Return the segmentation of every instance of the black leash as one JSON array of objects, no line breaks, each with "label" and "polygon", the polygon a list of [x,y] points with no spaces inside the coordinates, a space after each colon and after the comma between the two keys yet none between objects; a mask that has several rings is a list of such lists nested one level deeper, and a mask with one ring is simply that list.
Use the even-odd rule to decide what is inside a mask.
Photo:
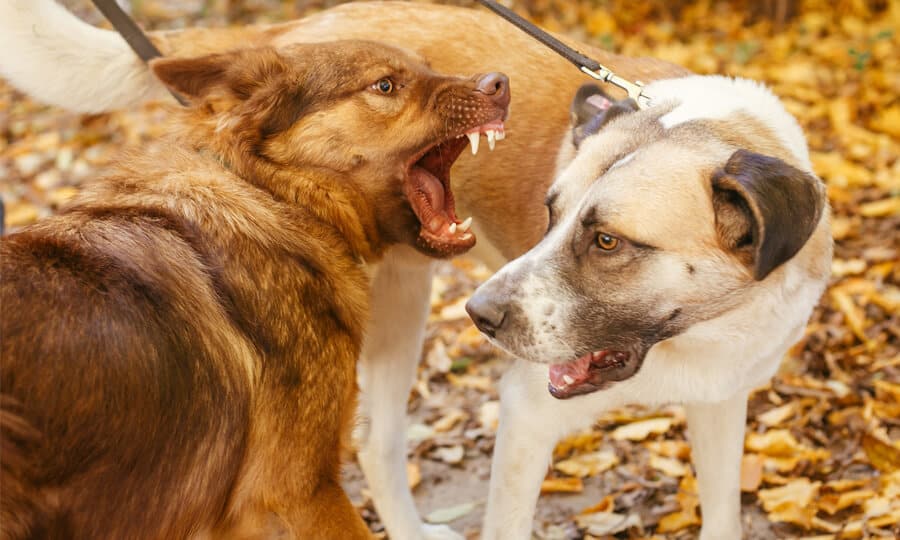
[{"label": "black leash", "polygon": [[[153,58],[162,57],[161,53],[129,15],[122,10],[115,0],[91,0],[98,10],[104,15],[137,55],[145,62],[149,62]],[[174,98],[183,106],[187,106],[188,102],[181,96],[170,90]]]},{"label": "black leash", "polygon": [[613,71],[578,51],[570,47],[509,9],[492,0],[479,0],[480,3],[546,46],[576,66],[583,72],[595,79],[614,85],[626,91],[629,97],[635,100],[639,107],[643,108],[650,105],[650,97],[643,92],[643,84],[637,80],[633,82],[616,75]]}]

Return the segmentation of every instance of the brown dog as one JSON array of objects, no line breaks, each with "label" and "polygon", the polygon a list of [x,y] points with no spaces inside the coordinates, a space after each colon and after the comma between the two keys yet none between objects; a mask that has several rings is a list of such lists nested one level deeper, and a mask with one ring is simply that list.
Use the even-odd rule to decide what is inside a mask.
[{"label": "brown dog", "polygon": [[[491,154],[482,145],[478,155],[464,154],[453,168],[455,200],[460,217],[473,216],[471,230],[479,240],[471,253],[495,268],[530,249],[547,230],[546,192],[552,181],[561,140],[569,130],[571,97],[588,78],[575,67],[487,10],[411,2],[361,2],[346,4],[285,24],[223,28],[200,28],[151,33],[151,38],[166,56],[187,56],[228,50],[236,46],[284,46],[300,42],[318,42],[336,39],[369,39],[404,47],[422,55],[434,69],[447,73],[485,72],[496,68],[510,76],[517,89],[506,128],[506,140]],[[368,420],[359,456],[376,509],[391,538],[441,540],[461,538],[443,525],[422,525],[406,479],[406,404],[421,354],[431,281],[428,260],[406,250],[390,249],[373,274],[372,312],[359,365],[362,415]],[[0,75],[35,98],[73,110],[94,112],[129,107],[150,98],[172,99],[166,90],[114,32],[90,27],[50,0],[10,0],[0,3],[0,48],[17,53],[0,56]],[[685,75],[687,70],[660,60],[622,56],[562,38],[626,78],[648,81]]]},{"label": "brown dog", "polygon": [[356,412],[355,367],[369,310],[368,280],[364,263],[378,260],[387,246],[404,242],[432,255],[449,255],[471,247],[472,237],[458,232],[447,170],[467,143],[464,133],[501,125],[510,96],[505,76],[495,73],[472,79],[439,76],[403,51],[373,43],[349,41],[245,50],[189,59],[155,61],[152,69],[161,80],[195,104],[176,116],[174,137],[124,161],[110,176],[90,186],[66,212],[3,239],[0,249],[2,316],[2,506],[3,538],[162,538],[215,537],[367,538],[370,534],[339,485],[340,456]]}]

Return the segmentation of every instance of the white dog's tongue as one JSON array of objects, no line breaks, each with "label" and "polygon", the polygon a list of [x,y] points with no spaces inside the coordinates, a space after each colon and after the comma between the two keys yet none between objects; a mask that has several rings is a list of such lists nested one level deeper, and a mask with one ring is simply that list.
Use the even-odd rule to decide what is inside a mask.
[{"label": "white dog's tongue", "polygon": [[549,378],[550,384],[557,389],[563,389],[571,385],[584,382],[589,377],[589,369],[591,362],[592,354],[589,353],[578,359],[564,364],[552,364],[549,369]]}]

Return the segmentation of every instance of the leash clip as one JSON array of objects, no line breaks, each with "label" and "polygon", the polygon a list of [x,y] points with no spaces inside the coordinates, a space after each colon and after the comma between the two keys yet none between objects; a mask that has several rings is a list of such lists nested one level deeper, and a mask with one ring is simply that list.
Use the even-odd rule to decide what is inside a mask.
[{"label": "leash clip", "polygon": [[651,102],[650,96],[644,94],[644,85],[639,81],[632,82],[617,75],[609,69],[601,65],[596,71],[584,66],[580,66],[580,70],[591,77],[606,83],[612,84],[626,91],[628,97],[634,100],[640,109],[643,109],[650,106]]}]

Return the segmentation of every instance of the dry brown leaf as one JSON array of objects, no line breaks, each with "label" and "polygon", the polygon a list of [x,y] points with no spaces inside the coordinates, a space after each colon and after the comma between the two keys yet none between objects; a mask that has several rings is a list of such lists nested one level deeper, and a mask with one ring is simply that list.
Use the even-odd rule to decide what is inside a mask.
[{"label": "dry brown leaf", "polygon": [[673,419],[668,417],[663,417],[638,421],[616,428],[611,435],[614,440],[623,440],[640,441],[646,439],[652,434],[662,434],[669,430],[673,423]]},{"label": "dry brown leaf", "polygon": [[465,375],[459,375],[452,373],[447,373],[447,379],[453,386],[463,388],[471,388],[485,392],[489,391],[493,387],[493,382],[491,378],[487,376],[463,374]]},{"label": "dry brown leaf", "polygon": [[679,503],[681,507],[679,511],[665,515],[660,521],[657,528],[657,532],[664,533],[678,531],[691,526],[698,525],[701,523],[697,510],[699,503],[696,493],[696,480],[692,475],[688,474],[683,477],[679,485],[679,491],[676,496],[676,499]]},{"label": "dry brown leaf", "polygon": [[470,415],[461,409],[456,408],[452,408],[445,412],[443,416],[432,424],[432,428],[438,433],[446,432],[456,426],[459,422],[467,420]]},{"label": "dry brown leaf", "polygon": [[859,214],[866,217],[885,217],[891,215],[896,215],[900,214],[900,197],[890,197],[885,199],[862,204],[859,207]]},{"label": "dry brown leaf", "polygon": [[584,488],[582,480],[577,477],[566,477],[564,478],[548,478],[543,481],[541,487],[541,494],[554,493],[580,493]]},{"label": "dry brown leaf", "polygon": [[586,514],[600,512],[610,512],[614,510],[615,504],[615,498],[611,495],[607,495],[598,503],[589,507],[585,508],[578,513],[581,514]]},{"label": "dry brown leaf", "polygon": [[900,448],[895,444],[891,444],[880,439],[866,432],[862,438],[862,447],[873,466],[886,473],[891,473],[900,470]]},{"label": "dry brown leaf", "polygon": [[678,460],[673,458],[663,457],[655,454],[651,454],[649,461],[650,466],[668,476],[675,477],[682,477],[690,472],[690,467]]},{"label": "dry brown leaf", "polygon": [[606,471],[619,463],[619,459],[613,451],[606,450],[585,454],[581,454],[559,462],[554,465],[554,469],[567,475],[583,478],[589,476],[594,476]]},{"label": "dry brown leaf", "polygon": [[659,441],[650,441],[645,444],[646,448],[652,452],[663,456],[675,458],[685,461],[689,460],[691,455],[690,445],[686,442],[681,440],[661,440]]},{"label": "dry brown leaf", "polygon": [[773,427],[778,426],[796,414],[799,407],[798,401],[791,401],[786,404],[769,410],[757,416],[756,420],[766,426]]},{"label": "dry brown leaf", "polygon": [[585,529],[586,534],[600,536],[613,535],[633,527],[642,528],[642,522],[638,514],[619,514],[611,512],[598,512],[589,514],[582,514],[575,517],[575,521],[578,526]]},{"label": "dry brown leaf", "polygon": [[741,468],[741,478],[740,483],[741,487],[741,491],[748,492],[753,492],[757,491],[762,482],[763,466],[763,462],[757,454],[748,453],[742,457]]},{"label": "dry brown leaf", "polygon": [[821,482],[812,482],[806,478],[798,478],[781,487],[769,489],[759,490],[757,495],[768,515],[770,521],[793,523],[806,528],[810,527],[816,510],[812,502],[817,497]]},{"label": "dry brown leaf", "polygon": [[500,402],[496,400],[492,400],[483,403],[480,407],[479,410],[478,420],[481,425],[492,432],[496,432],[499,422]]},{"label": "dry brown leaf", "polygon": [[818,499],[817,503],[820,509],[832,515],[851,506],[857,505],[875,496],[875,492],[868,489],[861,490],[849,491],[837,494],[829,494],[823,495]]},{"label": "dry brown leaf", "polygon": [[414,490],[421,482],[421,470],[419,464],[414,462],[407,462],[406,467],[407,474],[408,480],[408,485],[410,490]]}]

